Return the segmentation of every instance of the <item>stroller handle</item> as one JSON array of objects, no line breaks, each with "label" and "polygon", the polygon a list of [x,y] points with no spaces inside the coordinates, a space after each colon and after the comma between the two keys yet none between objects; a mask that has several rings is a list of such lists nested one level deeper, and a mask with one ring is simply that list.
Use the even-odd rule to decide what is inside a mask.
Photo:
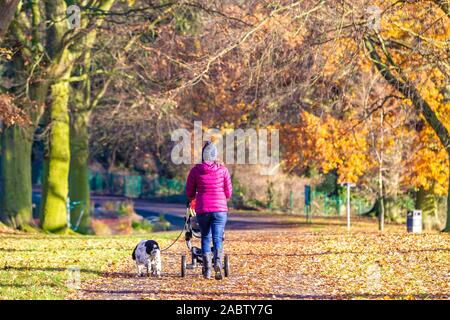
[{"label": "stroller handle", "polygon": [[195,206],[196,202],[195,198],[191,199],[187,199],[189,200],[186,202],[186,208],[192,208],[192,210]]}]

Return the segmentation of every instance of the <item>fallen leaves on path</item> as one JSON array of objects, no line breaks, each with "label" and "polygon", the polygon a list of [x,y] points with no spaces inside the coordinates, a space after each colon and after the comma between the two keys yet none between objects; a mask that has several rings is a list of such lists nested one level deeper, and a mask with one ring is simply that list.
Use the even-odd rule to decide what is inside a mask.
[{"label": "fallen leaves on path", "polygon": [[[450,235],[441,233],[407,234],[404,226],[388,225],[384,234],[377,233],[376,221],[364,220],[354,221],[351,234],[346,232],[345,222],[337,219],[315,219],[313,224],[304,224],[304,219],[295,217],[276,217],[288,222],[269,229],[265,228],[254,230],[226,230],[225,250],[231,257],[231,276],[221,281],[202,279],[200,267],[189,271],[185,278],[180,278],[180,260],[182,254],[189,254],[182,239],[162,255],[163,273],[161,278],[137,278],[131,255],[132,249],[143,236],[113,236],[109,237],[57,236],[0,233],[0,298],[36,299],[51,298],[96,299],[361,299],[450,299]],[[81,287],[76,291],[67,286],[67,269],[71,266],[78,266],[81,274]],[[157,240],[162,247],[169,245],[177,233],[154,233],[148,237]]]},{"label": "fallen leaves on path", "polygon": [[89,299],[299,299],[448,299],[450,295],[450,236],[445,234],[427,234],[417,235],[407,234],[402,227],[392,226],[387,234],[378,234],[375,222],[368,223],[364,221],[355,226],[355,232],[347,233],[341,224],[332,221],[328,224],[326,220],[321,230],[313,231],[317,226],[311,225],[263,230],[227,231],[225,249],[231,257],[231,276],[222,281],[206,280],[201,277],[201,268],[189,270],[186,278],[180,278],[180,256],[188,252],[182,241],[178,243],[171,252],[163,255],[163,275],[160,279],[154,278],[135,278],[134,267],[132,260],[122,261],[102,277],[84,285],[82,290],[71,297]]}]

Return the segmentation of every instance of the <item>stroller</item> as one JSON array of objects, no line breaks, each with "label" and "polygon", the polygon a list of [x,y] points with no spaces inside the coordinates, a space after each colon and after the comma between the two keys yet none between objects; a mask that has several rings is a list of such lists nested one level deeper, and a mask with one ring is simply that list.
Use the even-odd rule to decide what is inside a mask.
[{"label": "stroller", "polygon": [[[203,258],[201,248],[192,245],[192,238],[201,238],[201,234],[199,226],[196,218],[196,214],[194,209],[194,205],[188,202],[186,212],[184,229],[186,245],[190,252],[191,256],[191,263],[187,265],[187,259],[186,255],[181,255],[181,277],[185,277],[187,269],[193,269],[196,267],[203,265]],[[230,273],[229,257],[226,253],[224,256],[224,260],[222,264],[224,272],[224,276],[228,277]],[[214,248],[211,248],[211,251],[214,252]],[[214,257],[213,259],[213,265],[214,263]]]}]

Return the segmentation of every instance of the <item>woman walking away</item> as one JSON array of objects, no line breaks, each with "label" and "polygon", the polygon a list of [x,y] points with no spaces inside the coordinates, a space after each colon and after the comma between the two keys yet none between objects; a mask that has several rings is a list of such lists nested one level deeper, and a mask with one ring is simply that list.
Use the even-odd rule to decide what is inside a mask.
[{"label": "woman walking away", "polygon": [[214,263],[215,279],[222,280],[223,245],[222,245],[228,209],[227,204],[227,199],[231,198],[232,190],[232,185],[230,175],[228,169],[223,165],[217,162],[217,147],[211,142],[207,142],[202,150],[202,163],[194,166],[191,170],[188,176],[186,186],[186,194],[189,200],[196,199],[195,210],[197,214],[197,219],[201,233],[201,246],[203,258],[203,276],[207,279],[211,278],[212,270],[212,263],[211,240],[212,239],[214,251]]}]

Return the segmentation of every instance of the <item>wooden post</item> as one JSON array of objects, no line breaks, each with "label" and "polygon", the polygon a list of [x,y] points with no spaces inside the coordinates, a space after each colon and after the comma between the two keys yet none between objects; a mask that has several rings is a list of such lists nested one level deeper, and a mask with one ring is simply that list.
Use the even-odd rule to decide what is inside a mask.
[{"label": "wooden post", "polygon": [[356,185],[349,182],[345,182],[340,185],[347,186],[347,231],[350,231],[350,214],[351,210],[350,193],[350,188],[355,186]]}]

